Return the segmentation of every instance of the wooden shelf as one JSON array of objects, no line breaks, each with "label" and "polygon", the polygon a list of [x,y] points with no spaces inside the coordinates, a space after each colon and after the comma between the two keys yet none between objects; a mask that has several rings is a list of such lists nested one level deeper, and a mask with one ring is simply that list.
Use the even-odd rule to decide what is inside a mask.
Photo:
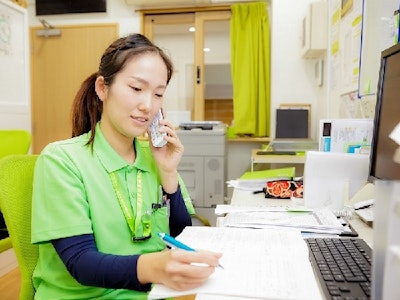
[{"label": "wooden shelf", "polygon": [[252,150],[251,159],[251,171],[255,170],[254,169],[254,164],[257,163],[263,163],[268,164],[273,163],[292,164],[290,163],[297,164],[304,164],[306,157],[305,153],[303,152],[299,152],[299,154],[293,155],[275,155],[271,154],[265,155],[258,155],[257,152],[259,151],[263,151],[260,149],[254,149]]},{"label": "wooden shelf", "polygon": [[271,139],[270,137],[236,137],[234,138],[227,138],[227,141],[230,142],[255,142],[268,143],[272,140]]}]

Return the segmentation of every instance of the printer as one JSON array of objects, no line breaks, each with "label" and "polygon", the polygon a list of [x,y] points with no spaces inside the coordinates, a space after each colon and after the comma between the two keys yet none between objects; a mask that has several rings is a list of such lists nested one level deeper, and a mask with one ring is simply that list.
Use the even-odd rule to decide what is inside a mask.
[{"label": "printer", "polygon": [[226,126],[222,123],[218,121],[195,121],[191,122],[180,123],[177,133],[179,138],[184,146],[184,153],[181,161],[178,167],[178,171],[184,181],[189,193],[195,207],[215,208],[216,204],[223,204],[225,199],[226,171]]}]

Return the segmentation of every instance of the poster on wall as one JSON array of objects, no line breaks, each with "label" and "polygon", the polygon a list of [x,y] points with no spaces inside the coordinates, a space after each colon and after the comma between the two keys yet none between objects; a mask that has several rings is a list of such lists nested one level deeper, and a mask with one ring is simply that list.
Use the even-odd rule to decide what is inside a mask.
[{"label": "poster on wall", "polygon": [[26,26],[24,9],[10,2],[0,1],[0,63],[2,70],[12,70],[12,72],[0,72],[0,103],[5,104],[27,104],[27,90],[24,88],[28,73],[26,72],[27,60],[26,49],[28,49],[26,40],[27,34],[27,26]]},{"label": "poster on wall", "polygon": [[340,95],[347,94],[358,89],[359,76],[360,72],[359,68],[360,62],[362,33],[363,11],[364,0],[337,0],[331,2],[332,13],[331,18],[331,39],[330,43],[331,47],[332,74],[331,85],[334,91]]},{"label": "poster on wall", "polygon": [[28,24],[26,9],[8,0],[0,0],[0,64],[1,68],[0,77],[0,129],[19,128],[31,131],[30,86],[29,51]]},{"label": "poster on wall", "polygon": [[340,0],[332,1],[332,9],[333,13],[331,17],[331,39],[330,43],[331,65],[332,70],[331,79],[331,90],[334,91],[338,90],[340,85],[340,79],[341,71],[340,73],[341,67],[340,69],[341,64],[340,55],[340,42],[339,38],[341,14],[341,9]]}]

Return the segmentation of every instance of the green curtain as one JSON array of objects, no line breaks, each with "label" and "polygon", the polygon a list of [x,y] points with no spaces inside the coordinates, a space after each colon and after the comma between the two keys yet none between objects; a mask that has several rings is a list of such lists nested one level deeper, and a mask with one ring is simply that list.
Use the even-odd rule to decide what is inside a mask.
[{"label": "green curtain", "polygon": [[249,3],[234,4],[231,6],[232,14],[230,25],[231,53],[231,67],[233,87],[234,119],[233,129],[236,135],[249,135],[257,137],[266,136],[270,136],[270,29],[266,4],[265,2]]}]

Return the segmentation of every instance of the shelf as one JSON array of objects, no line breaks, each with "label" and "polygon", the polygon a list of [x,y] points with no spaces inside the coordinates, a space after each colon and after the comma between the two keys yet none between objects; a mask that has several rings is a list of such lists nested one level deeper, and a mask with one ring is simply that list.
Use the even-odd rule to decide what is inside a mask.
[{"label": "shelf", "polygon": [[291,164],[304,164],[305,162],[306,156],[304,152],[294,155],[275,155],[271,154],[265,155],[258,155],[257,152],[262,150],[260,149],[254,149],[252,150],[251,159],[251,171],[255,170],[254,169],[254,164],[257,163],[263,163],[268,164],[272,163]]}]

